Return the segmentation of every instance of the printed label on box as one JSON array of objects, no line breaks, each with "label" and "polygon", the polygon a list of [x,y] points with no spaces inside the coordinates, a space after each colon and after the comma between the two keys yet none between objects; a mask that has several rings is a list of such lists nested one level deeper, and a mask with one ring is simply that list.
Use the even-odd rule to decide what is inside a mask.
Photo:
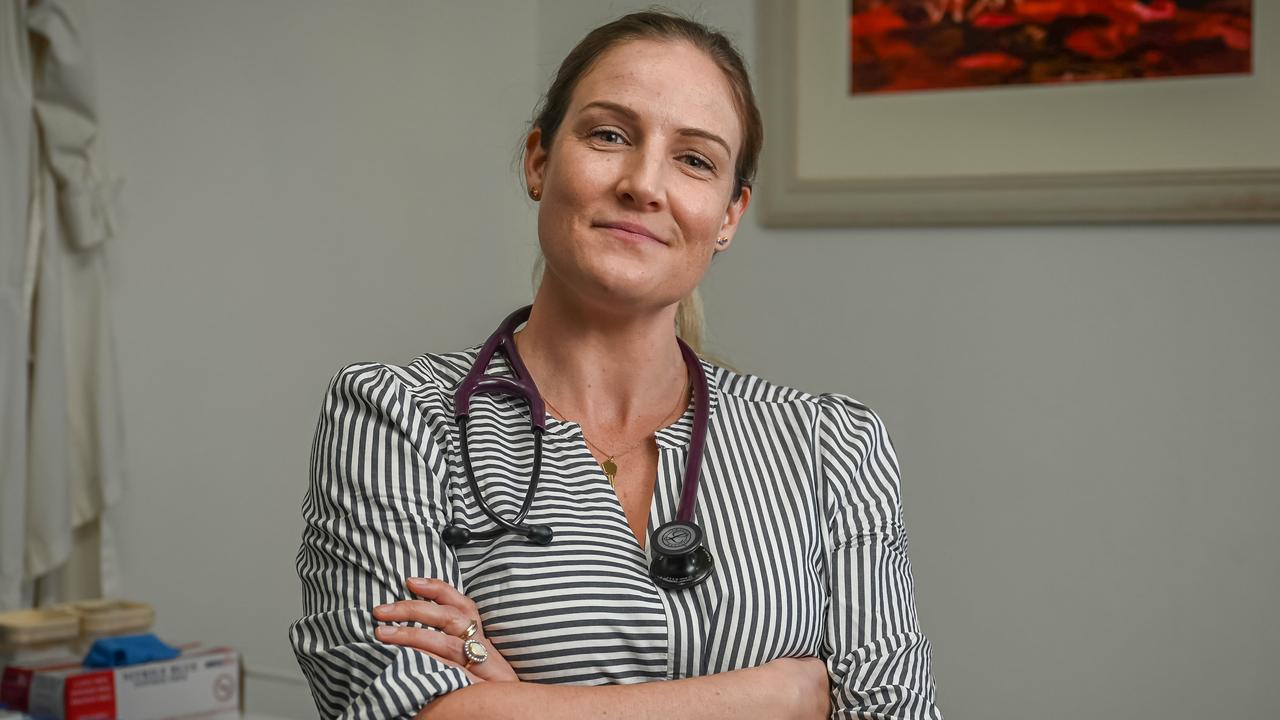
[{"label": "printed label on box", "polygon": [[222,713],[234,714],[239,708],[239,656],[231,649],[193,650],[176,659],[117,668],[99,669],[80,668],[36,673],[31,682],[30,697],[30,714],[62,720],[162,720],[169,718]]}]

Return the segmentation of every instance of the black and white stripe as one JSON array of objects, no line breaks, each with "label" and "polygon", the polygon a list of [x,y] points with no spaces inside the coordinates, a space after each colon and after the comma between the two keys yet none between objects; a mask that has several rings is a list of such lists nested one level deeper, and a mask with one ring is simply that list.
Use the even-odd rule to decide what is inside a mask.
[{"label": "black and white stripe", "polygon": [[[323,717],[366,718],[410,717],[434,697],[469,684],[464,674],[415,651],[386,645],[373,639],[372,606],[406,598],[405,577],[434,576],[454,584],[477,603],[487,636],[525,681],[579,684],[634,683],[709,674],[758,665],[783,656],[816,656],[825,659],[832,679],[834,718],[942,718],[934,703],[930,647],[917,622],[902,514],[897,461],[884,426],[869,408],[843,395],[809,395],[704,362],[711,392],[711,413],[696,515],[717,565],[713,577],[695,588],[671,591],[656,588],[615,494],[584,442],[578,425],[547,418],[541,481],[527,521],[554,527],[554,542],[542,548],[510,534],[452,550],[438,536],[450,518],[478,531],[492,527],[469,492],[460,462],[451,395],[477,354],[473,350],[421,357],[405,367],[361,363],[339,371],[330,386],[315,437],[298,569],[304,588],[304,616],[291,627],[291,640]],[[510,518],[521,504],[533,459],[527,405],[511,398],[487,395],[474,399],[468,437],[477,478],[491,507]],[[675,518],[692,428],[692,406],[679,421],[656,432],[661,457],[649,529]],[[489,372],[510,373],[500,354]]]}]

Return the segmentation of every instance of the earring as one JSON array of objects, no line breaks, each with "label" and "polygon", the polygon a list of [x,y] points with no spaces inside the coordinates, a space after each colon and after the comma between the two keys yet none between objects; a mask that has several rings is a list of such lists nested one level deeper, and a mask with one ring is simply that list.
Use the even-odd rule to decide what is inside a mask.
[{"label": "earring", "polygon": [[727,237],[721,237],[717,239],[717,246],[723,246],[727,244],[729,240]]},{"label": "earring", "polygon": [[539,189],[535,188],[530,188],[529,193],[530,198],[536,201],[540,199],[541,194]]}]

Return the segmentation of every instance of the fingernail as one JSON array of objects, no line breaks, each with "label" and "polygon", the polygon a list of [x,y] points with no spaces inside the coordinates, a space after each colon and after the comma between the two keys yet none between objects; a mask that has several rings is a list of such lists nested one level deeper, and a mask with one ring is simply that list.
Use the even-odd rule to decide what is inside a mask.
[{"label": "fingernail", "polygon": [[430,582],[427,578],[416,577],[412,578],[409,578],[408,583],[419,586],[424,586]]},{"label": "fingernail", "polygon": [[393,637],[399,632],[399,628],[392,626],[380,626],[375,629],[375,636],[382,638]]},{"label": "fingernail", "polygon": [[372,609],[375,612],[384,612],[391,608],[391,604],[381,604]]}]

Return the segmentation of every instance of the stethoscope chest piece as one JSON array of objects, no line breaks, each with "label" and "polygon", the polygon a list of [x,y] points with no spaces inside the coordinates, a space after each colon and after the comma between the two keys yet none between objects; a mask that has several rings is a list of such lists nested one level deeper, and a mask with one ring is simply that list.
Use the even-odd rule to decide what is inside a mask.
[{"label": "stethoscope chest piece", "polygon": [[704,544],[703,531],[695,524],[688,521],[674,521],[662,525],[653,532],[650,539],[652,558],[650,568],[652,578],[659,587],[670,589],[682,589],[698,584],[711,575],[714,570],[714,560]]}]

